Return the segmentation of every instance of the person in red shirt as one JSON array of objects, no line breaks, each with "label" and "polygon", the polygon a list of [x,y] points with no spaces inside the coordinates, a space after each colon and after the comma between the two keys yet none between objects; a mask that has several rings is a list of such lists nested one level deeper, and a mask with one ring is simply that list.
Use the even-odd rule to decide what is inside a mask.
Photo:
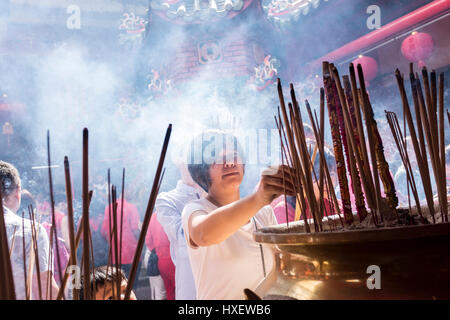
[{"label": "person in red shirt", "polygon": [[[104,217],[105,203],[101,197],[93,197],[90,205],[89,220],[90,229],[94,254],[94,259],[95,267],[103,266],[108,264],[109,245],[102,233],[102,229]],[[77,254],[77,261],[81,261],[83,253],[83,241],[82,236],[78,247]],[[81,221],[81,216],[77,223],[76,230],[79,230]],[[62,230],[67,230],[66,233],[68,239],[68,231],[69,233],[67,218],[66,221],[66,228]]]},{"label": "person in red shirt", "polygon": [[150,251],[155,250],[156,254],[158,258],[158,266],[159,272],[163,280],[166,291],[166,296],[167,300],[175,300],[175,267],[171,258],[170,253],[170,242],[163,228],[159,222],[157,218],[157,214],[158,213],[154,212],[151,218],[149,228],[147,232],[145,241],[147,247]]},{"label": "person in red shirt", "polygon": [[[45,200],[41,202],[37,202],[36,208],[39,215],[42,216],[42,220],[43,222],[47,221],[49,223],[53,222],[52,221],[52,210],[49,202]],[[62,223],[65,216],[65,213],[60,211],[59,205],[55,206],[55,224],[57,229],[58,235],[58,236],[62,236]],[[41,197],[39,195],[38,199]]]},{"label": "person in red shirt", "polygon": [[[118,250],[120,255],[120,234],[122,231],[122,246],[121,261],[118,261],[122,266],[123,271],[125,272],[128,278],[137,245],[137,239],[139,238],[140,230],[140,217],[137,209],[135,205],[125,200],[123,203],[123,224],[121,227],[121,218],[122,202],[120,198],[117,202],[117,214],[118,240],[119,246]],[[117,260],[115,255],[114,236],[112,239],[113,245],[110,244],[110,226],[113,227],[112,212],[112,207],[106,206],[101,231],[102,236],[104,237],[112,249],[112,262],[115,266]],[[109,216],[111,211],[111,221]]]}]

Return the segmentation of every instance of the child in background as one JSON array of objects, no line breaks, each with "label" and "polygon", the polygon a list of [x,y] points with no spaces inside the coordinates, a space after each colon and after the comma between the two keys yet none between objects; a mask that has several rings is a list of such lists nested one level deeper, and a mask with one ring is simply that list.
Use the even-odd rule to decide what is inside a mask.
[{"label": "child in background", "polygon": [[[122,207],[122,203],[121,199],[117,199],[117,227],[120,231],[118,235],[119,247],[120,245],[120,232],[122,232],[122,253],[120,257],[121,259],[116,259],[114,240],[115,239],[110,239],[110,232],[109,227],[114,225],[112,218],[111,216],[111,222],[109,216],[110,211],[112,216],[112,207],[107,206],[104,211],[104,217],[100,232],[109,245],[111,240],[114,242],[109,246],[112,247],[112,262],[114,266],[117,260],[122,266],[122,268],[127,276],[129,276],[133,260],[137,245],[137,240],[140,234],[140,217],[136,206],[124,198],[123,207],[123,219],[121,217]],[[138,275],[141,265],[141,261],[138,267]],[[122,219],[123,221],[123,225],[121,225]],[[137,278],[136,277],[135,283],[136,285]]]},{"label": "child in background", "polygon": [[[113,286],[113,281],[116,282],[118,277],[121,279],[121,293],[120,300],[124,300],[125,296],[125,293],[128,281],[123,271],[114,267],[108,266],[102,266],[94,269],[94,273],[90,275],[90,286],[93,293],[95,287],[95,293],[94,300],[116,300],[116,289],[115,282]],[[79,294],[80,300],[84,300],[84,279],[82,279],[81,284],[81,289],[79,290]],[[137,300],[135,295],[133,291],[131,291],[130,300]]]}]

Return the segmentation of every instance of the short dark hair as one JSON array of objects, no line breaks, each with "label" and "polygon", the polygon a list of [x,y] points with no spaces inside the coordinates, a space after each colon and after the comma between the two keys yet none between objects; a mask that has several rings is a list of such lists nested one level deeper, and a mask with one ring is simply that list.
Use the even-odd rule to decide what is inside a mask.
[{"label": "short dark hair", "polygon": [[[193,180],[201,187],[208,192],[211,182],[211,178],[209,172],[211,165],[214,164],[217,159],[216,149],[213,150],[213,154],[205,154],[205,149],[210,148],[211,144],[216,143],[216,137],[221,137],[223,144],[223,149],[219,151],[225,150],[229,146],[229,142],[232,142],[235,154],[239,156],[243,164],[244,162],[244,157],[242,148],[237,139],[236,136],[221,130],[214,130],[210,129],[194,137],[190,144],[190,148],[188,148],[187,157],[187,168]],[[196,163],[197,158],[195,152],[199,150],[195,150],[196,141],[201,140],[201,163]],[[212,136],[208,139],[205,139],[205,136]],[[227,161],[224,157],[223,162]]]},{"label": "short dark hair", "polygon": [[21,181],[19,173],[17,169],[11,164],[0,160],[0,187],[2,196],[5,200],[7,198],[17,190],[17,188],[21,186]]},{"label": "short dark hair", "polygon": [[[102,266],[95,268],[93,273],[90,273],[90,284],[91,290],[94,290],[94,284],[97,290],[99,286],[103,286],[107,283],[114,282],[112,281],[117,281],[118,276],[122,280],[128,281],[123,271],[112,266]],[[84,277],[81,280],[81,287],[79,291],[79,299],[84,301]]]}]

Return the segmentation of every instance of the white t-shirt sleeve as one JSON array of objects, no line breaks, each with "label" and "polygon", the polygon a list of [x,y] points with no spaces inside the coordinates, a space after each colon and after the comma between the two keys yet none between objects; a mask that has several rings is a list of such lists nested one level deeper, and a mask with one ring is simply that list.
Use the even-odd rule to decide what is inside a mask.
[{"label": "white t-shirt sleeve", "polygon": [[192,201],[188,203],[187,203],[184,208],[182,214],[182,225],[184,230],[185,238],[186,241],[188,246],[193,249],[197,249],[199,247],[195,245],[194,245],[190,238],[189,221],[189,219],[195,215],[203,215],[208,213],[204,207],[197,201]]}]

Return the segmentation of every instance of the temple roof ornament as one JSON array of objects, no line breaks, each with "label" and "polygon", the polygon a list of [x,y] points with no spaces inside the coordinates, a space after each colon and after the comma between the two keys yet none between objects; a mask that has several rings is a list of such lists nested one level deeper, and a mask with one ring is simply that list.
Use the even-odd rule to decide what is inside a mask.
[{"label": "temple roof ornament", "polygon": [[216,21],[223,18],[231,18],[238,14],[247,8],[253,0],[151,0],[150,7],[158,15],[168,20],[183,24],[200,23],[211,21]]},{"label": "temple roof ornament", "polygon": [[[299,21],[301,15],[307,15],[311,9],[315,9],[319,6],[320,0],[261,0],[261,4],[267,18],[276,26],[281,28],[284,27],[290,23]],[[329,1],[327,0],[322,0],[322,1]]]},{"label": "temple roof ornament", "polygon": [[120,22],[119,31],[120,31],[119,36],[119,43],[122,45],[127,46],[131,48],[139,47],[143,40],[146,28],[147,22],[146,20],[136,15],[132,12],[128,13],[124,13],[122,18]]},{"label": "temple roof ornament", "polygon": [[262,91],[274,83],[278,74],[278,69],[280,66],[280,61],[274,57],[273,58],[270,54],[265,57],[263,62],[254,68],[254,74],[250,78],[248,83],[254,87],[257,91]]}]

